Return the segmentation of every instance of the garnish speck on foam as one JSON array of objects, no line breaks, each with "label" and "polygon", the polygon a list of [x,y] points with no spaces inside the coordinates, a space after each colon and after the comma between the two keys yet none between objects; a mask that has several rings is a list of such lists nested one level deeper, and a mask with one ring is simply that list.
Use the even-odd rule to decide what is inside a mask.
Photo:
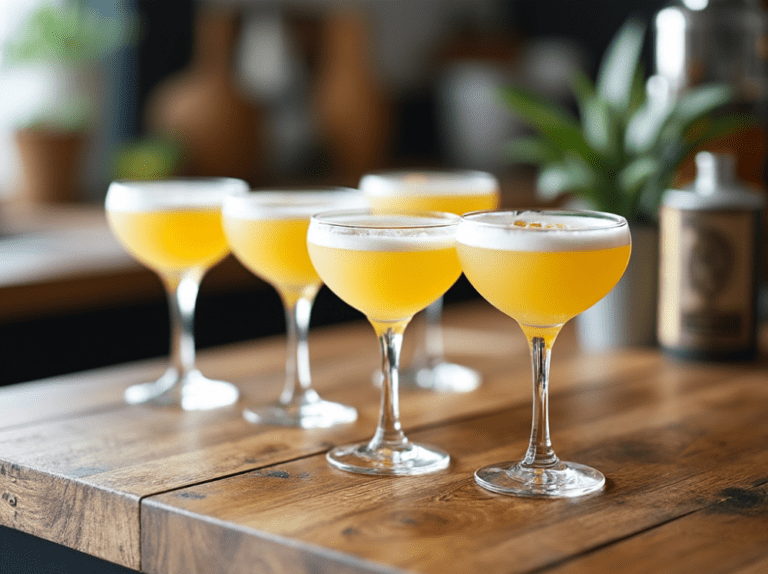
[{"label": "garnish speck on foam", "polygon": [[519,227],[530,229],[566,229],[569,227],[562,223],[558,223],[554,224],[550,223],[546,224],[542,224],[541,222],[527,222],[519,220],[515,220],[513,224],[514,226]]}]

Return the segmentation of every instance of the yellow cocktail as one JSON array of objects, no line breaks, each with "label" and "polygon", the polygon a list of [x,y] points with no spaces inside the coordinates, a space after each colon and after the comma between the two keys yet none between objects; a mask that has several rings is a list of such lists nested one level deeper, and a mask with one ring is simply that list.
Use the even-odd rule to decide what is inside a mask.
[{"label": "yellow cocktail", "polygon": [[110,184],[105,203],[107,220],[114,234],[130,254],[159,274],[168,294],[171,316],[171,363],[164,376],[154,382],[130,386],[125,393],[125,400],[132,404],[147,403],[178,406],[186,410],[208,409],[231,404],[238,399],[238,389],[230,383],[207,379],[196,369],[193,325],[195,302],[200,281],[206,270],[223,258],[229,251],[223,230],[220,210],[224,195],[234,191],[247,189],[247,184],[240,180],[224,178],[190,178],[152,181],[117,181]]},{"label": "yellow cocktail", "polygon": [[618,215],[584,211],[502,211],[469,213],[463,216],[457,234],[457,251],[466,277],[485,299],[518,322],[528,339],[533,361],[534,383],[534,417],[529,449],[522,463],[505,462],[479,469],[474,475],[478,484],[492,491],[521,496],[559,497],[583,495],[601,489],[605,481],[603,475],[592,468],[559,460],[551,447],[547,406],[549,359],[552,345],[564,323],[596,303],[614,287],[625,271],[631,253],[631,239],[627,222]]},{"label": "yellow cocktail", "polygon": [[472,211],[494,209],[498,204],[498,193],[495,189],[489,192],[471,194],[463,193],[441,194],[434,193],[430,194],[417,193],[400,195],[368,195],[369,202],[374,210],[381,213],[415,213],[427,211],[442,211],[460,215]]},{"label": "yellow cocktail", "polygon": [[162,274],[170,274],[182,272],[191,268],[199,268],[206,269],[221,260],[229,251],[222,227],[220,208],[216,205],[209,208],[172,209],[163,209],[152,211],[135,211],[107,210],[107,217],[112,231],[129,252],[142,263]]},{"label": "yellow cocktail", "polygon": [[398,410],[398,362],[403,333],[412,316],[443,294],[456,280],[461,272],[455,248],[455,232],[459,217],[451,214],[387,215],[367,212],[330,212],[313,216],[307,238],[310,257],[321,278],[341,299],[365,314],[373,326],[380,340],[384,378],[382,386],[382,409],[376,434],[370,442],[337,447],[328,453],[327,458],[332,465],[343,470],[368,474],[410,475],[431,472],[445,468],[449,462],[449,456],[441,450],[411,443],[405,436],[400,426]]},{"label": "yellow cocktail", "polygon": [[225,233],[234,255],[252,272],[271,284],[281,296],[285,307],[288,339],[285,386],[278,403],[250,406],[243,411],[246,419],[255,423],[306,428],[324,427],[355,421],[357,414],[354,408],[321,399],[311,385],[307,337],[312,304],[322,282],[310,260],[307,248],[307,233],[311,215],[324,210],[366,206],[362,193],[355,190],[340,188],[319,188],[310,190],[241,192],[232,194],[225,199],[222,210]]},{"label": "yellow cocktail", "polygon": [[[471,211],[495,209],[499,202],[499,184],[494,176],[485,172],[465,170],[443,171],[391,171],[367,174],[361,179],[360,188],[365,194],[373,211],[380,213],[414,213],[430,211],[448,212],[459,215]],[[441,298],[427,307],[425,315],[426,323],[421,344],[416,349],[410,368],[401,370],[401,385],[422,387],[440,391],[471,391],[478,387],[481,381],[480,373],[467,367],[447,362],[444,356],[441,325],[442,303]]]},{"label": "yellow cocktail", "polygon": [[575,251],[558,251],[546,252],[488,248],[460,244],[456,247],[461,256],[464,271],[478,291],[490,302],[503,312],[524,325],[537,326],[560,325],[592,306],[610,291],[622,275],[629,259],[631,245]]},{"label": "yellow cocktail", "polygon": [[499,186],[495,177],[485,172],[456,170],[458,171],[396,171],[367,174],[361,179],[360,188],[365,194],[372,210],[381,213],[417,213],[431,211],[447,212],[459,215],[471,211],[495,209],[499,202]]},{"label": "yellow cocktail", "polygon": [[322,282],[310,260],[307,252],[306,237],[310,217],[303,219],[282,218],[276,219],[247,219],[229,215],[225,220],[226,233],[233,252],[238,259],[251,271],[281,291],[300,292],[310,286],[319,286]]},{"label": "yellow cocktail", "polygon": [[343,300],[373,320],[380,322],[390,322],[408,319],[438,298],[456,281],[461,271],[452,239],[446,246],[422,244],[417,240],[410,245],[402,245],[399,249],[390,251],[375,248],[370,250],[310,244],[309,248],[312,260],[330,288]]}]

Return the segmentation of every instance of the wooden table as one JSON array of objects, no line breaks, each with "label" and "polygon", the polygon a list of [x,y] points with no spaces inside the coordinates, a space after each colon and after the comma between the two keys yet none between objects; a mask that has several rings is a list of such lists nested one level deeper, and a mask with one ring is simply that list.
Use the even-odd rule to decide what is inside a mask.
[{"label": "wooden table", "polygon": [[[449,357],[483,370],[485,381],[480,390],[462,396],[410,390],[401,394],[402,418],[408,437],[440,446],[452,454],[452,465],[447,471],[420,477],[383,478],[352,475],[328,467],[323,456],[331,445],[371,437],[378,412],[378,395],[369,378],[378,361],[378,349],[372,329],[363,322],[314,330],[310,341],[315,385],[326,398],[346,401],[360,408],[359,422],[333,429],[309,431],[252,426],[239,415],[244,403],[277,397],[282,384],[284,338],[279,337],[201,352],[200,366],[207,375],[236,381],[245,395],[240,405],[215,411],[191,413],[124,405],[120,396],[127,385],[161,375],[163,361],[149,361],[0,389],[0,523],[126,566],[151,573],[368,572],[481,573],[538,572],[717,572],[760,573],[768,571],[768,327],[762,326],[762,356],[752,364],[680,363],[652,349],[633,349],[593,356],[579,350],[572,327],[567,326],[553,349],[551,406],[553,441],[562,458],[594,465],[608,477],[604,492],[578,500],[527,500],[495,495],[476,486],[472,474],[479,465],[522,457],[529,435],[531,402],[528,350],[517,326],[482,300],[449,307],[445,319]],[[416,324],[405,340],[414,340]]]}]

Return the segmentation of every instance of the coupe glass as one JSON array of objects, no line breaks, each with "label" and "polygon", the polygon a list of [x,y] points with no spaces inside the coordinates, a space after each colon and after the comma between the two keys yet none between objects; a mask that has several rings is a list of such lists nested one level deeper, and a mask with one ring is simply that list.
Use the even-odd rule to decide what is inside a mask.
[{"label": "coupe glass", "polygon": [[527,211],[476,212],[463,215],[457,234],[457,251],[465,274],[481,295],[497,308],[518,322],[528,340],[533,365],[533,421],[529,446],[523,461],[494,464],[475,471],[475,480],[481,486],[496,493],[535,497],[574,497],[600,490],[606,481],[599,471],[580,464],[561,461],[554,452],[550,439],[548,412],[549,369],[551,348],[564,323],[596,303],[612,289],[622,276],[629,260],[631,249],[630,231],[625,218],[611,214],[585,211]]},{"label": "coupe glass", "polygon": [[324,213],[313,216],[309,228],[307,241],[311,260],[326,285],[343,300],[366,315],[379,339],[382,355],[383,382],[381,386],[381,405],[379,423],[374,436],[369,442],[336,447],[327,454],[328,463],[342,470],[367,474],[386,475],[414,475],[436,471],[447,467],[450,460],[448,454],[435,448],[410,442],[403,432],[399,418],[398,365],[403,333],[413,315],[441,296],[454,283],[461,273],[455,247],[455,234],[459,218],[452,214],[389,215],[347,211]]},{"label": "coupe glass", "polygon": [[[499,186],[495,176],[485,172],[464,170],[442,171],[390,171],[367,174],[361,180],[359,187],[365,194],[373,211],[381,213],[414,213],[432,211],[447,212],[459,215],[471,211],[495,209],[499,201]],[[445,360],[441,322],[443,302],[442,296],[425,309],[423,336],[416,348],[409,368],[400,370],[401,386],[426,388],[444,392],[467,392],[476,389],[481,384],[481,374],[475,370]],[[381,373],[374,373],[375,380],[381,379]]]},{"label": "coupe glass", "polygon": [[226,178],[182,178],[177,179],[146,181],[115,181],[110,185],[105,202],[107,220],[112,231],[128,252],[159,275],[168,294],[171,326],[171,362],[164,375],[157,381],[131,386],[125,392],[125,400],[131,404],[147,403],[168,406],[177,406],[184,410],[205,410],[232,404],[238,400],[238,390],[232,383],[207,379],[195,366],[194,312],[200,282],[205,272],[229,252],[222,227],[220,209],[224,196],[231,192],[249,188],[244,181]]},{"label": "coupe glass", "polygon": [[238,192],[225,197],[222,213],[225,233],[234,254],[249,270],[269,283],[277,290],[283,302],[286,315],[287,337],[286,379],[284,389],[278,401],[272,404],[248,406],[244,412],[245,419],[255,423],[304,428],[318,428],[356,421],[357,413],[353,407],[323,400],[311,386],[308,337],[311,310],[316,295],[322,283],[309,258],[306,239],[311,215],[319,211],[334,209],[363,207],[367,204],[362,194],[356,190],[341,188],[316,188],[301,190]]}]

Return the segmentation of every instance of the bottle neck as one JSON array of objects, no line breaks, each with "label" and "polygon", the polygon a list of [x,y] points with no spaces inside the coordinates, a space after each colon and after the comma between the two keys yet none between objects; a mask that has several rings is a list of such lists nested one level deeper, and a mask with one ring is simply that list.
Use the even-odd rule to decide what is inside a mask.
[{"label": "bottle neck", "polygon": [[696,192],[702,195],[712,195],[716,193],[724,187],[733,187],[735,180],[735,156],[728,154],[705,152],[700,152],[696,157],[696,163],[697,173],[695,181],[695,188]]}]

